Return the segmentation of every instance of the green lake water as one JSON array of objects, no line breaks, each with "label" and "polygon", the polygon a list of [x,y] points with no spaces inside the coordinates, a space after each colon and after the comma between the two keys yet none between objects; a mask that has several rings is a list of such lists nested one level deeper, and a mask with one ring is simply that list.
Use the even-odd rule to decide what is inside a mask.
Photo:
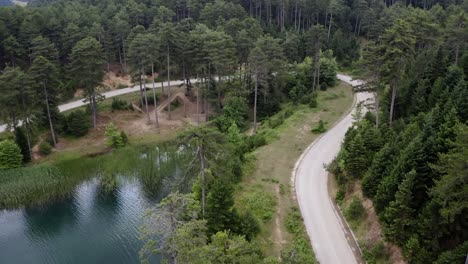
[{"label": "green lake water", "polygon": [[[139,236],[139,230],[144,220],[144,213],[175,188],[174,184],[181,174],[176,165],[172,171],[166,171],[159,188],[150,190],[145,187],[145,181],[139,177],[115,175],[115,186],[110,190],[102,185],[102,177],[94,176],[77,185],[72,193],[68,198],[48,203],[44,205],[8,210],[0,210],[0,264],[45,263],[62,263],[66,264],[83,263],[140,263],[138,253],[142,245]],[[150,166],[150,173],[158,169],[161,158],[154,161],[153,155],[149,155],[154,166]],[[150,261],[159,264],[159,260],[155,258]],[[142,158],[148,158],[148,154],[143,154]]]}]

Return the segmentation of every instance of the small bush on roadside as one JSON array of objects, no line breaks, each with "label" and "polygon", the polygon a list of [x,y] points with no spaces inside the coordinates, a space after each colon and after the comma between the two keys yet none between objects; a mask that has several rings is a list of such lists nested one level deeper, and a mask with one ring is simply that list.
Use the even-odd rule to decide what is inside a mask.
[{"label": "small bush on roadside", "polygon": [[325,123],[321,120],[320,119],[318,126],[312,129],[311,132],[315,134],[320,134],[326,132],[327,128],[326,130]]},{"label": "small bush on roadside", "polygon": [[345,214],[347,217],[349,219],[353,221],[359,220],[360,219],[364,216],[365,212],[365,209],[362,204],[361,199],[354,197],[347,209],[346,208]]},{"label": "small bush on roadside", "polygon": [[52,147],[48,142],[44,141],[39,145],[39,152],[43,155],[49,155],[52,151]]},{"label": "small bush on roadside", "polygon": [[378,260],[387,260],[389,257],[388,253],[385,248],[384,243],[381,241],[377,243],[372,245],[364,245],[362,248],[363,257],[366,262],[370,264],[379,263],[381,262]]},{"label": "small bush on roadside", "polygon": [[113,111],[116,110],[127,110],[131,108],[130,103],[124,100],[116,98],[113,98],[112,101],[111,107]]},{"label": "small bush on roadside", "polygon": [[245,138],[243,147],[242,149],[244,153],[250,152],[254,150],[259,147],[263,146],[267,144],[265,135],[263,133],[259,133]]},{"label": "small bush on roadside", "polygon": [[118,84],[117,84],[116,88],[119,89],[123,89],[129,87],[127,84],[120,83]]}]

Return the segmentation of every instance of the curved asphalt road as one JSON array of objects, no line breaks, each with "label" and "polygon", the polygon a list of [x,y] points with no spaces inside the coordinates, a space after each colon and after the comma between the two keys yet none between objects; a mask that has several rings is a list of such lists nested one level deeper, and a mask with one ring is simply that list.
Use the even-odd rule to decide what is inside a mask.
[{"label": "curved asphalt road", "polygon": [[[324,164],[328,164],[335,158],[339,151],[347,129],[352,125],[353,120],[352,113],[350,113],[326,133],[311,144],[298,161],[294,172],[296,193],[306,228],[312,243],[317,260],[322,264],[349,264],[358,263],[355,254],[359,249],[353,245],[354,241],[353,236],[347,230],[347,225],[341,219],[328,193],[328,173],[324,167]],[[337,78],[354,86],[362,83],[358,80],[353,80],[348,76],[339,74]],[[371,98],[371,94],[367,93],[358,93],[356,96],[356,103],[366,100]]]},{"label": "curved asphalt road", "polygon": [[[136,92],[140,91],[139,90],[139,85],[135,86],[121,89],[109,91],[102,94],[106,97],[104,98],[109,98],[121,95]],[[81,99],[79,100],[64,104],[58,106],[59,111],[62,112],[66,111],[83,106],[89,103],[85,102],[84,103],[84,99]],[[176,81],[171,81],[171,86],[176,86],[180,85],[184,83],[184,81],[178,80],[174,80]],[[155,89],[160,88],[162,87],[162,83],[158,82],[159,83],[155,83]],[[2,132],[6,130],[6,125],[0,125],[0,132]],[[148,83],[146,87],[148,89],[152,89],[152,83]],[[191,83],[194,83],[198,81],[195,79],[190,79]],[[169,83],[165,82],[164,81],[164,86],[167,87]]]}]

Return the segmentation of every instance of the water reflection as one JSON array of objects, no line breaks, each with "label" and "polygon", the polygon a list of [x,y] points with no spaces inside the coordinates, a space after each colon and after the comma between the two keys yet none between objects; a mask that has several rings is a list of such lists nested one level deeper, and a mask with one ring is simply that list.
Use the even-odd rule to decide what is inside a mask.
[{"label": "water reflection", "polygon": [[[0,211],[0,264],[45,263],[139,263],[138,253],[142,245],[139,239],[139,229],[142,224],[144,214],[149,208],[157,203],[170,192],[180,187],[181,178],[187,175],[182,165],[188,158],[182,153],[177,153],[167,148],[148,148],[140,155],[127,164],[120,164],[117,170],[111,172],[112,165],[117,164],[119,160],[113,159],[111,164],[101,164],[103,169],[100,173],[91,175],[87,180],[78,185],[69,197],[47,205],[15,210]],[[119,154],[118,158],[123,158],[124,154]],[[156,256],[154,263],[160,262]],[[181,188],[186,190],[188,185]],[[133,168],[128,167],[133,164]]]},{"label": "water reflection", "polygon": [[26,234],[32,239],[43,239],[51,237],[59,233],[66,228],[73,228],[72,226],[76,223],[77,213],[77,209],[74,202],[74,196],[71,196],[55,203],[24,209],[24,217],[26,220]]}]

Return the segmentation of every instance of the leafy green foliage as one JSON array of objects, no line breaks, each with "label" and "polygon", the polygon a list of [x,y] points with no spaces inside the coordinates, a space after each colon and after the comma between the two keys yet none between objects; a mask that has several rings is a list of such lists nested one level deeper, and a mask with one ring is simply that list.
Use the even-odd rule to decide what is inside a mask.
[{"label": "leafy green foliage", "polygon": [[312,129],[311,130],[312,133],[316,134],[320,134],[326,132],[325,122],[322,121],[324,120],[320,120],[318,126]]},{"label": "leafy green foliage", "polygon": [[123,147],[128,143],[128,139],[125,133],[122,131],[119,132],[117,128],[113,123],[110,123],[106,126],[105,135],[107,138],[106,144],[110,147],[115,148],[119,148]]},{"label": "leafy green foliage", "polygon": [[122,99],[114,98],[113,97],[111,106],[112,110],[127,110],[131,109],[131,104],[124,100]]},{"label": "leafy green foliage", "polygon": [[52,147],[48,142],[44,141],[39,145],[39,152],[43,155],[49,155],[52,151]]},{"label": "leafy green foliage", "polygon": [[21,149],[12,141],[6,140],[4,140],[0,142],[0,170],[16,168],[20,167],[22,163],[23,159],[23,157],[21,153]]},{"label": "leafy green foliage", "polygon": [[85,135],[87,134],[90,127],[90,123],[89,118],[86,113],[82,110],[76,110],[72,112],[67,116],[66,117],[66,122],[65,129],[66,133],[72,135],[76,137],[80,137]]},{"label": "leafy green foliage", "polygon": [[365,208],[363,207],[361,199],[354,197],[351,201],[351,202],[345,212],[346,217],[352,221],[356,221],[361,220],[365,213]]},{"label": "leafy green foliage", "polygon": [[31,160],[30,149],[28,144],[27,139],[24,132],[24,129],[17,127],[14,132],[15,136],[15,143],[19,146],[21,150],[21,154],[23,155],[23,162],[25,163],[30,161]]},{"label": "leafy green foliage", "polygon": [[298,207],[293,207],[287,216],[286,226],[288,231],[289,232],[295,235],[294,239],[293,244],[286,248],[281,254],[282,259],[282,263],[298,264],[301,263],[316,263],[307,234],[304,227],[302,217]]},{"label": "leafy green foliage", "polygon": [[217,125],[221,132],[227,132],[231,125],[234,123],[237,127],[242,128],[246,126],[246,122],[248,106],[246,101],[243,97],[231,96],[225,99],[225,105],[220,116],[216,120]]}]

